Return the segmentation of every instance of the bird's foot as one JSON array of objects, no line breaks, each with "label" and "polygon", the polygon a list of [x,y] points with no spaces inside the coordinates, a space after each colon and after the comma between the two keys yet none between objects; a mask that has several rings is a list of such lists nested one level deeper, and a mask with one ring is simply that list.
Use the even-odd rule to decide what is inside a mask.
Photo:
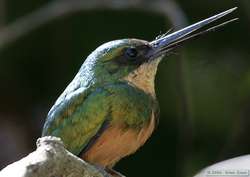
[{"label": "bird's foot", "polygon": [[121,174],[122,173],[116,171],[113,169],[109,168],[105,168],[105,171],[114,177],[125,177],[125,176]]},{"label": "bird's foot", "polygon": [[105,171],[107,170],[101,166],[97,165],[94,165],[97,170],[105,177],[110,177],[110,176],[109,172]]},{"label": "bird's foot", "polygon": [[98,168],[98,171],[102,174],[103,174],[104,177],[111,177],[109,176],[116,177],[127,177],[118,172],[113,169],[109,168],[106,167],[106,168],[99,165],[95,165],[97,164],[94,165],[97,170]]}]

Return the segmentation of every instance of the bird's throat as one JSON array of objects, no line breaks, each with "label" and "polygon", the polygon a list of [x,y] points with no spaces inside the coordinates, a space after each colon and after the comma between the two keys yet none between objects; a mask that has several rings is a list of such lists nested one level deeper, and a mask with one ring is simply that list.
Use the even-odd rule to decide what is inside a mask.
[{"label": "bird's throat", "polygon": [[131,85],[136,87],[141,90],[142,90],[146,93],[150,94],[151,96],[155,97],[155,88],[154,83],[155,77],[157,70],[158,65],[161,60],[161,58],[157,58],[159,59],[155,59],[149,62],[147,62],[141,65],[135,70],[128,75],[121,80],[123,80],[127,82]]}]

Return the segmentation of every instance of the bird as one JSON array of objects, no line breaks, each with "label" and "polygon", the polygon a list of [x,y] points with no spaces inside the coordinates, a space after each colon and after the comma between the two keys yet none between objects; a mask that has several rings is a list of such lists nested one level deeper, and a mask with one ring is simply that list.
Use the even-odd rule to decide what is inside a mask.
[{"label": "bird", "polygon": [[48,113],[42,132],[42,136],[53,136],[60,137],[65,145],[66,149],[91,164],[112,170],[115,164],[124,157],[134,153],[147,141],[157,126],[159,119],[159,106],[156,95],[154,82],[158,65],[164,58],[168,58],[169,54],[179,46],[188,40],[214,30],[237,19],[235,18],[211,27],[206,27],[212,23],[236,10],[236,7],[225,11],[177,31],[160,36],[152,41],[148,41],[134,38],[115,40],[104,44],[99,47],[90,54],[83,63],[76,75],[56,101]]}]

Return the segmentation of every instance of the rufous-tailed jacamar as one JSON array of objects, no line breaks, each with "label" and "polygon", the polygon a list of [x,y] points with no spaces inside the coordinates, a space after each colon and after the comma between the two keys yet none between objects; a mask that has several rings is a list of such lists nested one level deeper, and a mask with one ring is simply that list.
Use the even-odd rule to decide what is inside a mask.
[{"label": "rufous-tailed jacamar", "polygon": [[88,56],[73,80],[67,87],[57,100],[49,112],[43,129],[42,136],[50,135],[60,137],[69,151],[90,163],[94,164],[107,168],[111,168],[122,158],[135,152],[139,147],[143,145],[153,132],[157,123],[157,118],[159,110],[154,87],[154,81],[158,65],[162,58],[179,45],[187,40],[214,29],[232,21],[231,20],[209,28],[203,29],[207,25],[234,11],[237,8],[233,8],[180,30],[160,37],[150,42],[144,40],[132,39],[125,39],[112,41],[104,44],[99,47]]}]

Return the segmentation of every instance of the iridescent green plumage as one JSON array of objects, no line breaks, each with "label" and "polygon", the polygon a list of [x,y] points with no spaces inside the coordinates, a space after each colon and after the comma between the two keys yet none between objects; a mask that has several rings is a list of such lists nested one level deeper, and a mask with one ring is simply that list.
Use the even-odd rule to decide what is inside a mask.
[{"label": "iridescent green plumage", "polygon": [[59,98],[51,109],[46,120],[43,131],[43,136],[50,135],[61,137],[67,149],[76,155],[80,156],[86,161],[106,167],[111,167],[118,161],[125,156],[135,152],[150,136],[153,131],[157,119],[158,105],[156,99],[154,88],[154,81],[158,65],[163,56],[180,44],[189,39],[205,33],[226,24],[227,22],[202,31],[197,31],[206,25],[230,13],[236,9],[234,8],[187,27],[179,31],[161,37],[151,42],[135,39],[127,39],[112,41],[101,46],[88,56],[76,76]]},{"label": "iridescent green plumage", "polygon": [[149,122],[152,112],[155,112],[157,103],[154,98],[140,90],[124,82],[118,82],[116,83],[109,84],[96,88],[90,88],[86,90],[76,90],[76,92],[72,94],[70,98],[66,98],[61,104],[57,105],[54,111],[49,114],[49,119],[45,125],[44,131],[43,135],[52,135],[61,137],[66,146],[67,149],[77,155],[87,146],[91,138],[93,138],[106,120],[111,124],[122,123],[128,129],[138,129],[138,131]]},{"label": "iridescent green plumage", "polygon": [[[149,62],[149,58],[145,55],[150,48],[149,43],[145,41],[132,39],[126,39],[109,42],[103,45],[94,51],[86,60],[76,76],[63,93],[49,112],[43,131],[43,136],[50,135],[61,137],[67,149],[76,155],[85,154],[96,142],[94,141],[100,141],[102,135],[104,131],[108,131],[112,128],[121,125],[125,135],[126,134],[135,132],[139,135],[143,128],[148,126],[152,118],[152,114],[156,114],[158,105],[154,95],[154,78],[158,63],[153,60]],[[113,159],[108,160],[105,164],[100,164],[105,166],[115,162],[120,158],[135,151],[145,141],[140,138],[135,138],[135,140],[131,139],[131,141],[138,141],[138,143],[123,153]],[[139,89],[130,79],[132,73],[134,78],[139,77],[147,85],[152,92],[145,92],[143,88]],[[124,53],[132,48],[140,48],[136,58],[130,58]],[[143,71],[150,65],[156,69],[148,68],[148,76],[136,73],[143,65]],[[98,163],[99,160],[95,161],[92,163]],[[116,135],[123,137],[122,132],[121,135]],[[158,61],[162,57],[158,57]]]}]

